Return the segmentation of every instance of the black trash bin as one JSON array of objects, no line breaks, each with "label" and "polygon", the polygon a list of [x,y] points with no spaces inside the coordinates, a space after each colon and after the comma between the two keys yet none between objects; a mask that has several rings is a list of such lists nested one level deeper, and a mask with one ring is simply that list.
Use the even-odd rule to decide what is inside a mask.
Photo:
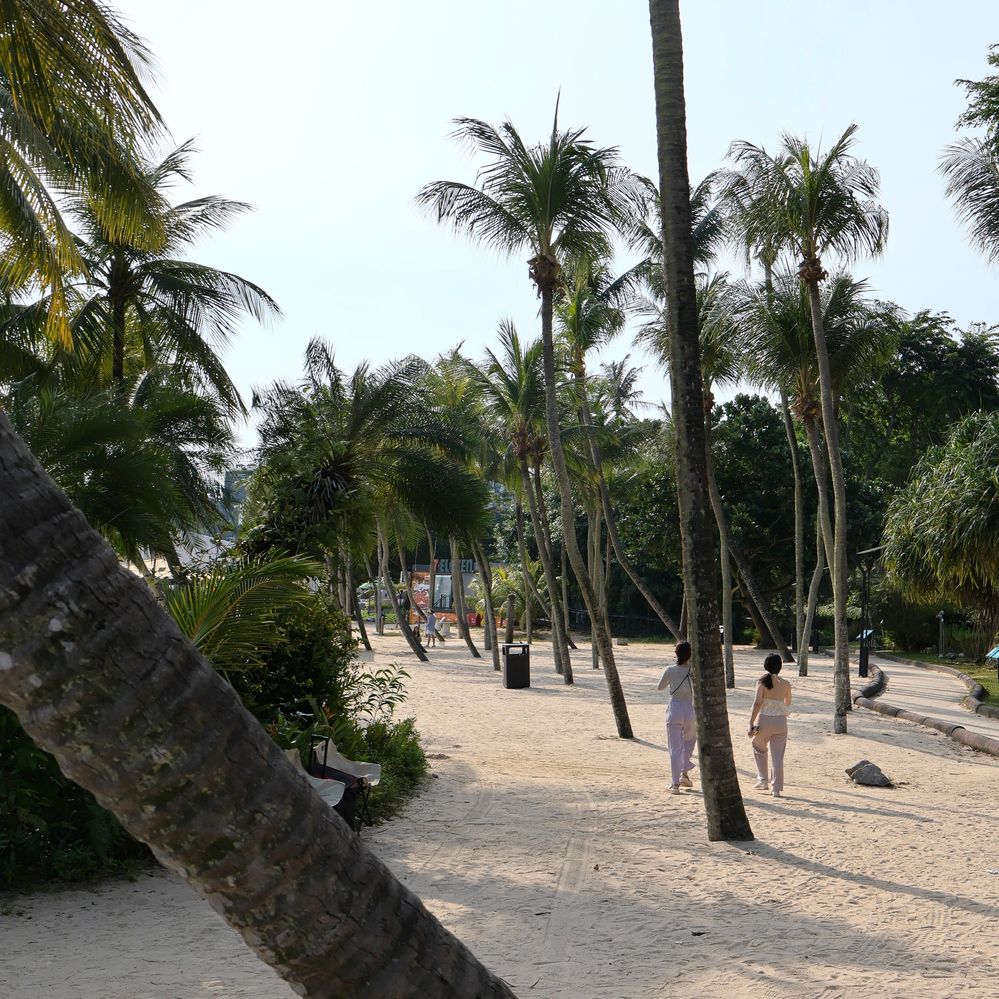
[{"label": "black trash bin", "polygon": [[506,688],[513,689],[530,688],[530,646],[525,643],[504,643],[501,648],[503,684]]}]

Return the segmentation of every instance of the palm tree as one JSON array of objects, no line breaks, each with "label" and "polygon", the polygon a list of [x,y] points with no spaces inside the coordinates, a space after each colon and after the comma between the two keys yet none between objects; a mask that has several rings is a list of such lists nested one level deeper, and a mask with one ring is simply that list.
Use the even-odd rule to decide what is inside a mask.
[{"label": "palm tree", "polygon": [[378,568],[403,633],[415,655],[425,661],[426,655],[401,612],[394,586],[388,585],[392,541],[398,533],[400,515],[431,526],[437,534],[459,536],[480,530],[486,508],[486,489],[482,481],[452,455],[461,454],[468,444],[448,414],[422,405],[420,394],[427,368],[419,358],[409,358],[374,372],[362,363],[349,378],[335,365],[331,351],[319,340],[307,347],[305,376],[297,387],[278,383],[257,397],[254,405],[262,414],[259,454],[260,465],[255,484],[258,495],[256,542],[261,550],[296,550],[341,561],[350,552],[362,563],[375,548]]},{"label": "palm tree", "polygon": [[129,239],[152,251],[163,239],[158,217],[159,197],[146,183],[135,152],[143,141],[161,129],[161,119],[140,81],[139,72],[150,60],[144,44],[99,0],[79,0],[70,5],[54,0],[13,0],[0,10],[0,232],[4,242],[0,282],[5,294],[21,291],[37,281],[50,292],[47,331],[53,340],[69,343],[68,311],[64,288],[67,275],[84,271],[84,264],[51,190],[85,193],[113,239]]},{"label": "palm tree", "polygon": [[947,180],[946,193],[955,203],[959,219],[969,227],[972,242],[993,262],[999,257],[999,148],[995,142],[967,138],[947,147],[941,163],[941,169]]},{"label": "palm tree", "polygon": [[675,638],[679,639],[678,627],[644,580],[639,575],[620,540],[615,513],[604,472],[604,461],[599,440],[594,431],[586,367],[586,354],[607,342],[624,327],[626,311],[615,302],[619,282],[610,281],[605,268],[584,258],[575,262],[569,270],[570,276],[558,301],[556,312],[560,337],[565,343],[568,356],[568,366],[573,378],[580,420],[586,430],[601,512],[607,527],[608,537],[620,565],[653,610]]},{"label": "palm tree", "polygon": [[[484,364],[476,370],[480,388],[498,426],[498,435],[509,442],[510,459],[519,479],[514,484],[520,502],[526,501],[547,588],[555,667],[568,685],[573,682],[572,667],[567,646],[567,637],[558,596],[558,577],[543,490],[539,488],[542,466],[549,452],[544,431],[544,387],[542,369],[542,344],[537,341],[524,345],[512,323],[504,321],[499,328],[500,354],[487,349]],[[534,581],[527,570],[527,550],[523,529],[518,518],[518,542],[526,587]]]},{"label": "palm tree", "polygon": [[720,643],[713,534],[710,528],[710,501],[706,486],[707,452],[704,427],[696,291],[691,241],[690,186],[687,174],[686,126],[679,0],[650,0],[660,186],[662,194],[664,259],[670,318],[670,378],[677,445],[677,472],[685,589],[694,667],[693,671],[699,750],[709,840],[747,840],[753,838],[739,788],[731,745]]},{"label": "palm tree", "polygon": [[193,389],[181,373],[169,368],[157,368],[124,386],[128,390],[76,391],[58,384],[48,385],[31,376],[14,384],[0,399],[12,423],[46,469],[121,556],[142,567],[142,551],[163,556],[172,565],[177,566],[176,542],[182,531],[220,528],[222,499],[218,481],[237,459],[233,431],[223,406]]},{"label": "palm tree", "polygon": [[[594,147],[581,130],[559,130],[557,108],[549,141],[527,146],[509,120],[497,129],[477,119],[459,118],[457,135],[491,158],[479,174],[480,188],[449,181],[432,182],[419,192],[418,201],[434,211],[437,218],[509,254],[525,248],[531,252],[528,271],[540,297],[547,428],[552,463],[559,489],[563,525],[574,523],[571,483],[562,447],[552,326],[554,299],[561,282],[562,264],[571,256],[598,258],[608,255],[610,231],[624,215],[624,174],[615,168],[616,149]],[[618,734],[625,739],[633,735],[614,659],[610,633],[598,608],[597,596],[572,529],[563,532],[566,551],[581,590],[604,667]]]},{"label": "palm tree", "polygon": [[[711,440],[712,436],[711,417],[714,386],[734,385],[741,377],[743,365],[741,339],[734,292],[725,274],[710,275],[703,273],[696,277],[702,377],[704,387],[707,454],[708,489],[719,534],[723,603],[724,654],[727,686],[735,687],[732,641],[731,566],[733,560],[739,572],[748,602],[758,613],[776,648],[787,662],[793,660],[771,607],[756,579],[748,560],[731,534],[722,499],[715,480]],[[637,338],[652,347],[665,368],[669,368],[669,315],[665,307],[655,303],[652,307],[657,316],[642,328]]]},{"label": "palm tree", "polygon": [[[820,416],[818,363],[816,359],[809,296],[796,274],[779,272],[766,288],[749,293],[741,309],[747,332],[747,352],[750,376],[763,387],[780,392],[804,428],[809,447],[818,498],[817,526],[821,546],[813,575],[799,640],[799,674],[807,676],[807,640],[815,610],[818,587],[825,565],[833,565],[834,535],[828,507],[828,466]],[[890,355],[897,333],[884,314],[874,314],[865,298],[866,283],[842,274],[834,276],[821,292],[822,325],[825,332],[831,378],[837,404],[850,386],[877,369]]]},{"label": "palm tree", "polygon": [[[168,867],[182,875],[302,997],[373,994],[391,999],[416,994],[439,999],[457,994],[512,999],[512,990],[479,963],[324,804],[241,703],[235,691],[183,636],[144,583],[121,567],[116,556],[51,481],[0,414],[0,631],[5,637],[0,663],[0,702],[14,711],[29,736],[55,756],[64,773],[87,789]],[[345,934],[365,947],[345,946]]]},{"label": "palm tree", "polygon": [[[85,288],[79,289],[82,301],[73,320],[73,337],[109,359],[111,380],[119,384],[125,377],[126,339],[133,336],[146,356],[169,357],[200,372],[235,411],[241,409],[239,397],[214,353],[231,338],[240,319],[247,314],[261,322],[281,314],[278,306],[262,288],[235,274],[183,259],[177,255],[203,236],[224,227],[236,216],[251,208],[246,204],[209,195],[170,207],[165,201],[159,217],[166,239],[154,252],[123,238],[115,238],[88,201],[78,202],[75,212],[81,233],[79,248],[88,276]],[[189,161],[194,149],[188,141],[145,172],[149,186],[161,194],[176,180],[191,181]]]},{"label": "palm tree", "polygon": [[850,700],[847,596],[848,576],[846,491],[831,370],[822,317],[820,285],[827,275],[822,262],[830,254],[851,261],[864,251],[877,256],[884,247],[888,229],[887,213],[877,202],[879,174],[866,163],[849,154],[858,128],[852,124],[824,155],[814,151],[804,140],[784,135],[780,151],[774,156],[746,141],[733,144],[730,154],[741,171],[727,178],[737,226],[747,245],[792,253],[799,259],[798,274],[808,294],[819,377],[822,416],[834,497],[833,588],[836,650],[834,732],[846,733]]}]

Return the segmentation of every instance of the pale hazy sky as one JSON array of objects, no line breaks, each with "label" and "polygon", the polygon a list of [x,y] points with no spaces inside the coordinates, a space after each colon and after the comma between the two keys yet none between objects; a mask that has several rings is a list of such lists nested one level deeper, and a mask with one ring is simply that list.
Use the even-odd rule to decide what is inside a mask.
[{"label": "pale hazy sky", "polygon": [[[512,317],[524,335],[540,331],[525,260],[502,260],[423,217],[412,199],[423,183],[441,178],[472,182],[477,164],[449,138],[455,116],[512,121],[528,142],[548,132],[558,91],[563,126],[588,126],[588,136],[601,145],[617,145],[626,165],[653,178],[657,175],[648,4],[599,0],[433,0],[342,3],[338,0],[113,0],[133,28],[147,40],[159,63],[153,93],[176,142],[197,139],[196,185],[183,195],[218,194],[252,203],[256,209],[191,255],[260,283],[279,301],[286,318],[265,331],[248,324],[225,358],[240,390],[298,376],[305,344],[316,335],[333,342],[339,365],[349,370],[364,359],[377,364],[413,352],[432,358],[462,340],[472,357],[491,344],[500,318]],[[892,228],[883,260],[857,264],[853,273],[870,279],[874,293],[913,311],[925,308],[950,312],[960,323],[999,322],[999,277],[969,245],[945,198],[937,164],[965,102],[954,78],[983,78],[988,44],[999,41],[999,4],[994,0],[842,0],[806,3],[783,0],[687,0],[683,5],[690,171],[695,182],[721,164],[730,141],[739,137],[773,149],[783,131],[829,142],[853,121],[861,125],[856,152],[879,170]],[[667,390],[651,363],[622,340],[611,351],[648,364],[642,384],[650,401],[661,401]]]}]

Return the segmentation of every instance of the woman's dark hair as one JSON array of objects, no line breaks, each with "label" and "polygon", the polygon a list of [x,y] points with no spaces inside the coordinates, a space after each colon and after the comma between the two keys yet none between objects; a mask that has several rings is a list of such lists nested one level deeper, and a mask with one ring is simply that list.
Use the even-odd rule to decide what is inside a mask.
[{"label": "woman's dark hair", "polygon": [[773,689],[773,676],[779,674],[782,668],[782,657],[776,653],[771,653],[766,656],[763,666],[766,672],[759,680],[767,689]]},{"label": "woman's dark hair", "polygon": [[683,665],[691,658],[691,644],[687,641],[680,641],[675,647],[675,654],[678,664]]}]

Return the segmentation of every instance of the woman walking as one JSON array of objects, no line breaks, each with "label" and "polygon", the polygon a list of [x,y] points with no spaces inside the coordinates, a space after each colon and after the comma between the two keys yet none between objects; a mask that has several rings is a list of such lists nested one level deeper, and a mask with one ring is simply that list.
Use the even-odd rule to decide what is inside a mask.
[{"label": "woman walking", "polygon": [[669,794],[680,794],[680,787],[693,787],[688,773],[693,768],[692,757],[696,736],[690,663],[691,645],[686,641],[682,641],[675,646],[676,664],[665,669],[658,684],[658,690],[669,689],[669,699],[666,710],[666,728],[671,770],[671,783],[668,788]]},{"label": "woman walking", "polygon": [[[782,667],[782,657],[776,653],[770,653],[764,661],[765,674],[757,681],[756,695],[751,714],[748,734],[751,739],[759,779],[754,787],[759,790],[770,790],[774,797],[781,798],[784,782],[784,770],[783,766],[787,737],[787,717],[792,698],[791,684],[778,676]],[[768,748],[772,759],[772,776],[768,778]]]}]

